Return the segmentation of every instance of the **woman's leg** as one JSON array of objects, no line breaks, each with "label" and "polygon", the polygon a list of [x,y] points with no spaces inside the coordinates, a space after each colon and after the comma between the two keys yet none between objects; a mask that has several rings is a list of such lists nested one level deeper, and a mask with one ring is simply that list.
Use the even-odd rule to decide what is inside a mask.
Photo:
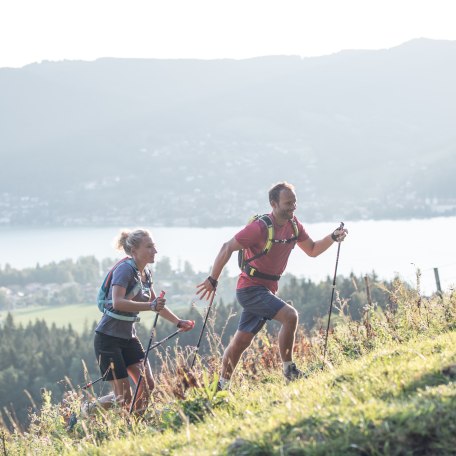
[{"label": "woman's leg", "polygon": [[100,397],[99,396],[96,400],[96,405],[106,410],[112,407],[112,406],[116,401],[116,397],[114,392],[113,391],[107,395]]},{"label": "woman's leg", "polygon": [[[95,352],[100,368],[100,372],[112,388],[112,392],[107,395],[98,398],[95,404],[105,409],[109,409],[116,403],[126,407],[131,401],[131,390],[126,363],[124,357],[124,351],[130,347],[131,343],[130,341],[96,332],[94,342]],[[141,355],[141,350],[139,353],[137,360]]]},{"label": "woman's leg", "polygon": [[154,388],[155,384],[149,362],[146,363],[146,366],[144,370],[144,362],[142,361],[131,365],[127,367],[128,374],[129,374],[136,386],[138,384],[141,374],[143,377],[137,393],[136,400],[133,408],[135,412],[141,413],[144,412],[149,402],[150,394]]}]

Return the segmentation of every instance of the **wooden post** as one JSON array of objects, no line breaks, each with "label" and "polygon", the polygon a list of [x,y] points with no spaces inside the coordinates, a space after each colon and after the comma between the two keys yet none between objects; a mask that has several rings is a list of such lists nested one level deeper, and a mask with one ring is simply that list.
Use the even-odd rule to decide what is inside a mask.
[{"label": "wooden post", "polygon": [[369,280],[367,274],[364,278],[366,286],[367,299],[369,306],[372,306],[372,302],[370,290]]},{"label": "wooden post", "polygon": [[439,275],[438,268],[434,268],[434,272],[436,284],[437,289],[437,293],[443,300],[443,295],[441,287]]},{"label": "wooden post", "polygon": [[370,289],[369,280],[367,275],[364,276],[364,277],[366,288],[366,292],[368,305],[365,309],[364,316],[364,325],[366,329],[366,334],[368,339],[370,339],[371,335],[371,328],[369,318],[369,312],[371,308],[372,310],[372,301]]},{"label": "wooden post", "polygon": [[421,288],[421,270],[420,268],[416,268],[416,286],[418,298],[417,305],[420,311],[421,303],[422,305]]}]

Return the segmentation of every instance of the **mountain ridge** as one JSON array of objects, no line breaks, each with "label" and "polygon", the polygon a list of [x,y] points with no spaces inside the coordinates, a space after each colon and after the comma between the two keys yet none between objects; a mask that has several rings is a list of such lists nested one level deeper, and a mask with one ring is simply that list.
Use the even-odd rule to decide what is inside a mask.
[{"label": "mountain ridge", "polygon": [[[4,164],[0,172],[0,205],[7,208],[0,224],[72,224],[125,223],[139,213],[173,224],[187,223],[198,226],[240,223],[251,208],[262,204],[269,186],[279,180],[291,180],[308,200],[300,215],[310,221],[335,218],[381,218],[442,215],[428,201],[437,197],[447,208],[444,215],[456,214],[456,194],[447,185],[448,175],[455,171],[456,139],[454,132],[456,113],[456,41],[417,39],[392,48],[377,51],[349,50],[321,57],[268,56],[239,60],[120,59],[104,58],[91,62],[71,61],[31,64],[19,69],[0,69],[0,151]],[[168,194],[175,207],[169,215],[165,204],[157,202],[145,209],[145,202],[132,201],[139,190],[156,195]],[[40,200],[40,209],[7,203],[25,197]],[[214,187],[219,191],[217,207],[211,204]],[[134,205],[112,219],[110,213],[121,213],[123,205]],[[335,203],[344,188],[342,203]],[[443,156],[441,160],[430,158],[435,154]],[[245,206],[246,193],[251,204]]]}]

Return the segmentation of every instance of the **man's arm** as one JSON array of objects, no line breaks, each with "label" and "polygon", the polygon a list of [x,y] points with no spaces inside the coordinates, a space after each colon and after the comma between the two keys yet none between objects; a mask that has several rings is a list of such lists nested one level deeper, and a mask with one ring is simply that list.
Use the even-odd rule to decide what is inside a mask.
[{"label": "man's arm", "polygon": [[224,267],[232,256],[233,252],[243,249],[243,247],[234,237],[229,241],[224,243],[216,258],[212,267],[210,276],[202,283],[197,286],[197,293],[201,299],[207,298],[208,299],[212,292],[214,292],[216,287],[217,281],[221,274]]},{"label": "man's arm", "polygon": [[338,242],[342,242],[345,238],[348,232],[346,229],[341,228],[337,228],[334,232],[317,241],[313,241],[310,237],[303,241],[298,242],[298,246],[308,255],[311,257],[316,257],[328,249],[333,243]]}]

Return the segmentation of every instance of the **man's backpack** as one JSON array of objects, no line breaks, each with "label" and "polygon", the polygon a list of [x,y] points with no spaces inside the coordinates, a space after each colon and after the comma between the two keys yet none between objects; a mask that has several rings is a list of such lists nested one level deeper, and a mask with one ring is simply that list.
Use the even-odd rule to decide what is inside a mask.
[{"label": "man's backpack", "polygon": [[274,226],[269,214],[260,215],[256,214],[249,220],[249,224],[257,220],[261,221],[266,225],[267,231],[267,239],[263,250],[250,258],[246,258],[245,249],[238,250],[238,264],[241,270],[251,277],[256,277],[268,280],[278,281],[281,277],[278,275],[273,275],[262,273],[250,265],[251,262],[267,254],[271,249],[274,244],[288,244],[297,241],[299,232],[297,224],[295,219],[290,220],[293,226],[294,236],[288,239],[278,240],[274,238]]},{"label": "man's backpack", "polygon": [[[119,265],[125,263],[129,265],[133,270],[138,279],[133,286],[128,288],[126,291],[125,299],[131,299],[136,296],[141,289],[141,276],[133,259],[129,257],[125,257],[114,265],[108,273],[103,281],[98,293],[97,300],[99,310],[104,314],[116,319],[126,321],[137,322],[141,319],[132,313],[117,311],[111,308],[109,309],[105,306],[112,305],[112,299],[108,299],[109,290],[111,285],[113,274]],[[146,273],[150,279],[150,272],[146,268]]]}]

